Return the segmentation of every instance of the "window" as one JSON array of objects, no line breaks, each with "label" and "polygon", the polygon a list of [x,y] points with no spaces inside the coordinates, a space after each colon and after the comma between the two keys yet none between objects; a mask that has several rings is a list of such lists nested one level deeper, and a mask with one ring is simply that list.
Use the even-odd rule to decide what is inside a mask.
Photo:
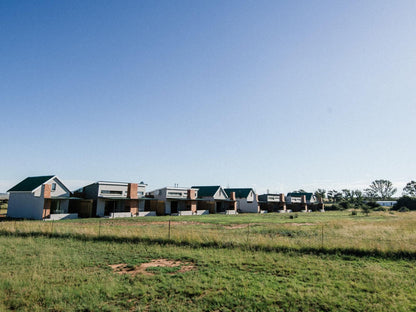
[{"label": "window", "polygon": [[51,190],[52,192],[56,190],[56,183],[52,183],[51,188]]},{"label": "window", "polygon": [[107,194],[118,195],[122,195],[123,193],[122,191],[110,190],[101,190],[101,194]]},{"label": "window", "polygon": [[181,192],[168,192],[168,195],[171,196],[179,196],[179,197],[183,196],[183,193]]}]

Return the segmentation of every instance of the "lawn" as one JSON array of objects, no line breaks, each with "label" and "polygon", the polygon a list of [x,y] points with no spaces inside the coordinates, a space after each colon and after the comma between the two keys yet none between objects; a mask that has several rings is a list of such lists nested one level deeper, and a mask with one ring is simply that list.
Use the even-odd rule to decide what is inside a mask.
[{"label": "lawn", "polygon": [[[169,217],[153,218],[102,220],[81,220],[54,222],[22,221],[4,221],[0,223],[0,310],[43,311],[48,309],[54,311],[257,311],[406,311],[416,309],[414,225],[416,213],[373,213],[369,217],[351,216],[349,212],[300,214],[292,220],[288,215],[272,214],[267,215],[211,216],[171,218],[171,229],[169,238]],[[324,228],[324,245],[322,246],[322,228]]]}]

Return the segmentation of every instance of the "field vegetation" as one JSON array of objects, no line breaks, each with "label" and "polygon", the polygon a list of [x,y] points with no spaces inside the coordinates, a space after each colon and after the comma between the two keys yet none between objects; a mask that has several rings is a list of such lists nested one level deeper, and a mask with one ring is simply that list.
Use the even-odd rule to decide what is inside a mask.
[{"label": "field vegetation", "polygon": [[360,212],[354,215],[349,210],[343,212],[247,215],[227,216],[223,215],[114,219],[88,219],[53,222],[37,221],[4,221],[0,223],[0,310],[45,311],[126,311],[252,311],[256,310],[281,311],[405,311],[416,310],[416,262],[416,213],[410,212],[404,213],[372,212],[368,217]]}]

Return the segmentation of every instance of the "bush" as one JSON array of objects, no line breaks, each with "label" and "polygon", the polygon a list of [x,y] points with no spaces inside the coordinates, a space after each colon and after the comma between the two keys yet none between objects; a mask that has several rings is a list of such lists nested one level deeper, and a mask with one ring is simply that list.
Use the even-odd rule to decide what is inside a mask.
[{"label": "bush", "polygon": [[411,211],[405,206],[401,207],[398,211],[399,212],[406,212]]},{"label": "bush", "polygon": [[392,209],[400,211],[401,208],[404,207],[409,210],[416,210],[416,198],[412,198],[407,196],[402,196],[404,197],[399,198],[397,202]]},{"label": "bush", "polygon": [[379,203],[378,205],[378,203],[374,201],[369,201],[371,202],[367,202],[366,205],[367,205],[372,209],[378,208],[381,207]]},{"label": "bush", "polygon": [[353,215],[353,216],[357,215],[357,211],[356,210],[352,210],[351,215]]},{"label": "bush", "polygon": [[363,205],[361,209],[363,214],[366,214],[368,216],[371,211],[371,207],[367,205]]},{"label": "bush", "polygon": [[326,205],[325,208],[326,211],[337,211],[341,210],[341,207],[337,204],[333,203],[335,204],[330,205]]},{"label": "bush", "polygon": [[346,201],[343,201],[339,203],[340,208],[343,210],[350,208],[350,203]]}]

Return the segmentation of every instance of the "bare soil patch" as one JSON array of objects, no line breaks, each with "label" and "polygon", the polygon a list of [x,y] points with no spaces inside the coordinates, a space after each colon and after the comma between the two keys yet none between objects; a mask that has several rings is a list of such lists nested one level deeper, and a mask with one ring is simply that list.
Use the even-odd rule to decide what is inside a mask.
[{"label": "bare soil patch", "polygon": [[[225,228],[230,229],[239,229],[248,227],[248,224],[235,224],[231,225],[228,225],[224,226]],[[255,224],[250,224],[253,225]]]},{"label": "bare soil patch", "polygon": [[176,267],[181,267],[175,272],[167,273],[169,274],[182,273],[197,269],[193,263],[187,262],[179,261],[164,259],[154,259],[149,262],[140,264],[136,266],[130,266],[126,264],[122,263],[123,264],[117,264],[109,265],[115,273],[122,274],[128,274],[134,276],[139,274],[144,275],[155,275],[153,272],[147,271],[147,268],[162,267],[167,267],[171,268]]},{"label": "bare soil patch", "polygon": [[289,225],[298,226],[310,226],[315,225],[317,224],[311,223],[288,223]]}]

